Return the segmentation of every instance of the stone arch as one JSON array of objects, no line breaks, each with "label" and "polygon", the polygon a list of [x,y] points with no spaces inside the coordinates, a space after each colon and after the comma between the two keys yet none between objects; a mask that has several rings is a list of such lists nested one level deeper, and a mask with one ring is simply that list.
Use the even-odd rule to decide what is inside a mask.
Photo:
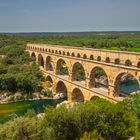
[{"label": "stone arch", "polygon": [[118,58],[116,58],[114,62],[116,64],[120,64],[120,59]]},{"label": "stone arch", "polygon": [[91,97],[90,100],[90,101],[94,101],[98,99],[100,99],[100,97],[95,95]]},{"label": "stone arch", "polygon": [[83,59],[87,59],[87,55],[85,53],[83,56]]},{"label": "stone arch", "polygon": [[72,53],[72,57],[75,57],[75,53],[73,51]]},{"label": "stone arch", "polygon": [[132,66],[132,63],[128,58],[125,62],[125,66]]},{"label": "stone arch", "polygon": [[97,61],[101,61],[101,56],[98,56],[97,59]]},{"label": "stone arch", "polygon": [[49,88],[51,88],[53,85],[53,81],[52,77],[48,75],[46,78],[47,86]]},{"label": "stone arch", "polygon": [[46,59],[46,70],[49,71],[53,71],[54,70],[53,67],[52,62],[52,58],[49,56],[47,56]]},{"label": "stone arch", "polygon": [[140,68],[140,62],[137,63],[137,68]]},{"label": "stone arch", "polygon": [[44,53],[44,49],[43,47],[43,51]]},{"label": "stone arch", "polygon": [[63,55],[65,55],[65,51],[63,51]]},{"label": "stone arch", "polygon": [[50,48],[49,51],[50,52],[51,52]]},{"label": "stone arch", "polygon": [[90,60],[94,60],[94,56],[92,55],[90,55]]},{"label": "stone arch", "polygon": [[60,58],[57,62],[56,65],[56,74],[61,75],[69,75],[68,68],[67,64],[66,63],[63,59]]},{"label": "stone arch", "polygon": [[52,53],[54,53],[54,50],[52,50]]},{"label": "stone arch", "polygon": [[61,55],[61,51],[59,51],[60,56]]},{"label": "stone arch", "polygon": [[55,51],[56,55],[58,53],[56,49]]},{"label": "stone arch", "polygon": [[82,64],[78,62],[74,63],[74,64],[72,68],[72,80],[75,81],[85,81],[86,80],[86,76],[84,68]]},{"label": "stone arch", "polygon": [[36,56],[34,52],[32,52],[31,54],[31,58],[32,57],[35,62],[36,60]]},{"label": "stone arch", "polygon": [[79,53],[78,52],[77,56],[79,59],[81,57]]},{"label": "stone arch", "polygon": [[45,51],[47,52],[47,48]]},{"label": "stone arch", "polygon": [[68,92],[67,88],[64,82],[63,81],[59,81],[58,83],[57,81],[56,88],[56,93],[59,94],[60,98],[62,97],[63,98],[67,100],[67,96]]},{"label": "stone arch", "polygon": [[109,87],[108,82],[108,77],[106,71],[102,68],[98,66],[97,66],[93,68],[90,73],[90,78],[89,76],[90,79],[89,84],[89,88],[94,88],[97,87],[95,88],[102,87],[108,89],[108,85]]},{"label": "stone arch", "polygon": [[71,53],[67,52],[67,56],[70,56],[70,54]]},{"label": "stone arch", "polygon": [[121,72],[123,73],[119,73],[116,77],[114,81],[114,96],[118,96],[122,94],[121,93],[125,94],[129,94],[136,91],[140,90],[140,87],[138,79],[132,74],[131,73]]},{"label": "stone arch", "polygon": [[82,91],[78,88],[74,88],[72,92],[72,101],[79,102],[84,102],[84,97]]},{"label": "stone arch", "polygon": [[38,56],[38,63],[40,67],[41,65],[44,69],[44,60],[42,55],[40,53]]},{"label": "stone arch", "polygon": [[105,63],[106,61],[106,63],[110,63],[111,62],[109,57],[106,57]]}]

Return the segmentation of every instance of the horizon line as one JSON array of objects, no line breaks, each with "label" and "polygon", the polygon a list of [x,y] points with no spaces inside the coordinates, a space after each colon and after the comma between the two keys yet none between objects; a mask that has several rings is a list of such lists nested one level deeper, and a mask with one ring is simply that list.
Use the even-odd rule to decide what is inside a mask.
[{"label": "horizon line", "polygon": [[10,32],[0,32],[0,34],[17,34],[32,33],[98,33],[113,32],[140,32],[140,30],[96,30],[94,31],[24,31]]}]

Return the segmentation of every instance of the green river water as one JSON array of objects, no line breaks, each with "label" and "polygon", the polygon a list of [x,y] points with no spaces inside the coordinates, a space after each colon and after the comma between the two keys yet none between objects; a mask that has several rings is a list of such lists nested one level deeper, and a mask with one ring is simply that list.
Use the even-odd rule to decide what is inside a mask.
[{"label": "green river water", "polygon": [[44,108],[44,106],[51,105],[51,106],[55,106],[57,103],[58,102],[51,99],[44,99],[46,100],[42,100],[28,101],[20,102],[5,104],[1,104],[0,107],[0,123],[3,123],[7,121],[13,117],[17,115],[19,116],[24,115],[27,111],[29,109],[33,109],[37,112],[35,113],[39,113],[43,112]]}]

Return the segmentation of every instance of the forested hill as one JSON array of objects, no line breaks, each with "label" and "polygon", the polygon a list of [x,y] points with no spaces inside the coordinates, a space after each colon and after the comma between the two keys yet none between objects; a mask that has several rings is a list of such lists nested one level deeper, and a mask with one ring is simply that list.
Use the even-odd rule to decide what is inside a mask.
[{"label": "forested hill", "polygon": [[84,35],[90,35],[95,34],[93,35],[106,34],[112,34],[110,35],[115,34],[139,34],[140,32],[140,31],[86,31],[84,32],[25,32],[11,33],[0,33],[1,34],[10,35],[14,35],[29,36],[37,36],[35,35],[39,36],[37,35],[53,36],[63,35],[65,36],[69,36],[73,35],[71,36]]},{"label": "forested hill", "polygon": [[13,44],[11,45],[17,44],[25,48],[26,44],[29,43],[40,43],[64,45],[80,47],[84,47],[102,49],[116,50],[127,51],[133,51],[140,52],[140,32],[82,32],[76,33],[72,32],[70,33],[21,33],[13,34],[8,33],[4,34],[0,34],[0,53],[3,49],[3,45],[4,46],[7,44]]}]

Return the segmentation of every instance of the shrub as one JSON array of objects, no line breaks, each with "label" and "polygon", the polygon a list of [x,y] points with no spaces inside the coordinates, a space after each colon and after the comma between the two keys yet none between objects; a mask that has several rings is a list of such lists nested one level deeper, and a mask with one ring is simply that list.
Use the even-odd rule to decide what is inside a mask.
[{"label": "shrub", "polygon": [[44,96],[51,97],[52,97],[52,91],[48,89],[46,90],[42,90],[42,92],[41,92]]},{"label": "shrub", "polygon": [[89,102],[75,106],[74,108],[67,109],[67,108],[63,106],[57,109],[53,109],[47,110],[46,119],[48,123],[48,126],[52,127],[54,130],[56,137],[56,139],[66,140],[74,140],[78,138],[82,137],[83,133],[86,132],[90,132],[94,130],[101,134],[102,137],[106,139],[116,140],[121,139],[125,139],[130,136],[137,136],[138,134],[138,124],[139,124],[137,119],[132,113],[128,111],[121,105],[111,103],[100,99],[93,102]]},{"label": "shrub", "polygon": [[80,137],[80,140],[105,140],[100,136],[102,135],[98,134],[98,133],[95,129],[95,131],[87,133],[86,131],[81,139]]}]

